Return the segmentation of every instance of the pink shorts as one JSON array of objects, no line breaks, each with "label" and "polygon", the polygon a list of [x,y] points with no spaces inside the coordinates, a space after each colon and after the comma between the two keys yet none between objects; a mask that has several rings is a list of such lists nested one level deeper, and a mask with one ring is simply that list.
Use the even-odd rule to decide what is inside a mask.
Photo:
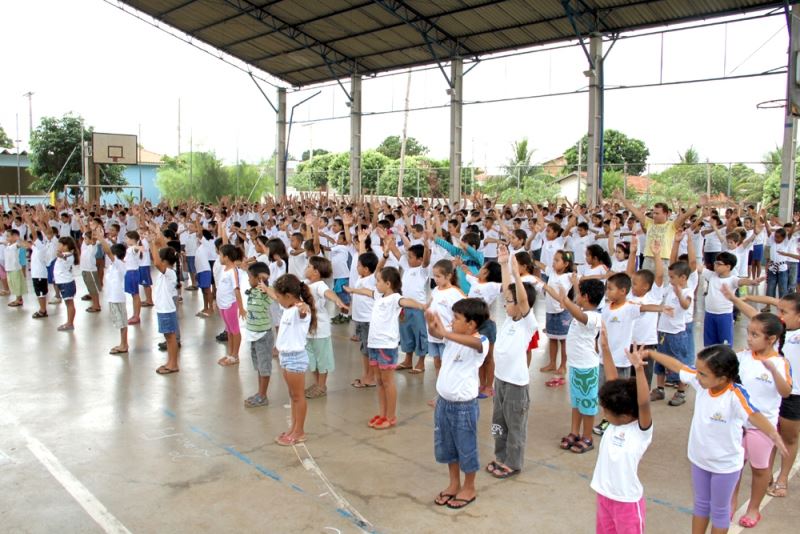
[{"label": "pink shorts", "polygon": [[646,509],[644,496],[637,502],[623,502],[612,500],[597,493],[596,534],[643,534],[645,530]]},{"label": "pink shorts", "polygon": [[743,440],[743,444],[745,453],[745,461],[749,461],[752,467],[756,469],[765,469],[770,467],[770,458],[774,444],[771,439],[758,429],[746,429]]},{"label": "pink shorts", "polygon": [[233,334],[240,334],[240,329],[238,313],[238,308],[235,304],[226,309],[220,309],[220,314],[224,322],[226,332]]}]

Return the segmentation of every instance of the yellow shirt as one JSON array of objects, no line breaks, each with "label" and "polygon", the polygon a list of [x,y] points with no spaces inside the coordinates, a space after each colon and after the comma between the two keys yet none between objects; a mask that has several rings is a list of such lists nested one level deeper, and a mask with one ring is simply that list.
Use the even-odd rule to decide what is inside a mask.
[{"label": "yellow shirt", "polygon": [[651,247],[654,242],[660,242],[661,246],[661,258],[667,260],[670,258],[676,230],[675,231],[674,221],[668,221],[662,224],[657,224],[650,218],[646,218],[645,229],[647,237],[644,253],[645,257],[653,257],[653,253]]}]

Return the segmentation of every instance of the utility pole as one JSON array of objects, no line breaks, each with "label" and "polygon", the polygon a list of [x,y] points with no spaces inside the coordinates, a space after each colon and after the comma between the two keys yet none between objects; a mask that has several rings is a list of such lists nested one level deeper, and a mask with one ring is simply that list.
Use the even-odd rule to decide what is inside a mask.
[{"label": "utility pole", "polygon": [[177,128],[177,140],[178,146],[177,155],[179,156],[181,152],[181,111],[180,98],[178,98],[178,105]]},{"label": "utility pole", "polygon": [[407,131],[410,99],[411,77],[411,71],[409,68],[407,79],[404,113],[404,119],[400,151],[400,156],[398,180],[397,195],[398,197],[402,196],[403,192],[406,150],[407,146]]},{"label": "utility pole", "polygon": [[20,156],[20,152],[19,119],[18,112],[16,115],[16,143],[17,165],[17,204],[21,204],[21,179]]},{"label": "utility pole", "polygon": [[22,95],[23,96],[28,98],[29,110],[29,146],[30,144],[30,139],[32,135],[33,124],[32,113],[32,97],[34,93],[30,91]]}]

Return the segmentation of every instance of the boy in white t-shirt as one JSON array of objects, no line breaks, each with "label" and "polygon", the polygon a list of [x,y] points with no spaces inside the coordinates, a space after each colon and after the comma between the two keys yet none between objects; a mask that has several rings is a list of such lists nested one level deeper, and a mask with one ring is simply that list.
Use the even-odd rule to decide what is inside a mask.
[{"label": "boy in white t-shirt", "polygon": [[104,272],[104,294],[108,302],[108,308],[113,328],[120,330],[120,341],[118,345],[110,349],[110,354],[128,354],[127,319],[126,299],[124,289],[126,267],[124,261],[126,254],[126,245],[115,243],[110,243],[103,237],[103,228],[99,226],[94,229],[94,236],[98,245],[105,253],[107,262]]},{"label": "boy in white t-shirt", "polygon": [[[436,384],[437,394],[434,417],[434,443],[436,462],[448,464],[450,484],[434,499],[435,504],[453,509],[462,509],[476,500],[475,476],[480,467],[478,455],[477,434],[478,416],[479,370],[488,351],[489,339],[479,334],[478,330],[489,317],[488,306],[482,300],[474,298],[463,298],[453,305],[452,330],[446,330],[437,312],[431,309],[426,312],[429,334],[444,340],[445,348],[441,358],[442,362]],[[466,474],[462,485],[460,470]]]},{"label": "boy in white t-shirt", "polygon": [[724,295],[721,290],[721,285],[727,285],[733,292],[742,285],[757,286],[762,280],[741,279],[732,274],[737,262],[736,256],[728,252],[720,252],[713,263],[713,271],[704,270],[700,273],[708,283],[708,292],[705,299],[704,340],[704,347],[722,343],[733,346],[733,305]]}]

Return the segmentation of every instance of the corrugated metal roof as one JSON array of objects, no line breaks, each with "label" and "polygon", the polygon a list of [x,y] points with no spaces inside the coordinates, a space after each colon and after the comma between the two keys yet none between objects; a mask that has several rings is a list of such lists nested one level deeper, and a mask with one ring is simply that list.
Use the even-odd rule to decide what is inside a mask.
[{"label": "corrugated metal roof", "polygon": [[350,76],[354,69],[365,75],[461,57],[470,58],[496,52],[573,39],[576,35],[568,11],[581,32],[613,33],[784,6],[781,0],[567,0],[296,0],[121,0],[126,4],[146,14],[295,86],[301,86]]}]

